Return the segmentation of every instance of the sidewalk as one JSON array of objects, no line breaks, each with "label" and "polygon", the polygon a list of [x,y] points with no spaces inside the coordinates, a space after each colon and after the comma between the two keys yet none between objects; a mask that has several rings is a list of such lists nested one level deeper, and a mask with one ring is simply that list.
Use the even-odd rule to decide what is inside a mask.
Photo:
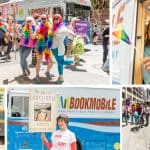
[{"label": "sidewalk", "polygon": [[139,131],[131,131],[131,128],[135,127],[135,125],[127,125],[127,126],[122,128],[122,150],[150,150],[150,125],[147,127],[140,128]]},{"label": "sidewalk", "polygon": [[[109,83],[109,77],[106,73],[101,70],[103,51],[102,46],[100,45],[91,45],[91,44],[85,46],[85,51],[84,55],[80,57],[81,59],[81,66],[74,68],[72,65],[68,67],[68,66],[64,68],[64,81],[63,85],[81,85],[79,84],[85,85],[89,84],[90,85],[108,85]],[[12,52],[11,55],[12,59],[9,61],[0,60],[0,84],[3,84],[4,82],[8,82],[8,84],[56,84],[57,77],[58,77],[57,67],[57,63],[55,63],[51,71],[51,73],[55,75],[55,77],[53,77],[53,80],[50,80],[46,79],[44,74],[46,70],[46,65],[42,64],[40,72],[41,79],[40,83],[36,83],[33,79],[35,76],[35,68],[30,68],[31,74],[29,78],[28,79],[24,79],[20,78],[21,73],[19,53],[20,52],[16,52],[16,57],[14,52]],[[31,62],[31,56],[30,54],[28,61],[29,65]]]}]

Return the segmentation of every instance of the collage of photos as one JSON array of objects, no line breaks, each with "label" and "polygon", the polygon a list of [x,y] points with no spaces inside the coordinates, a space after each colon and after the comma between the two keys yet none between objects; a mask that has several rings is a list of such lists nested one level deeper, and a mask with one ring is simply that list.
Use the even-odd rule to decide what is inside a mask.
[{"label": "collage of photos", "polygon": [[102,85],[104,84],[109,85],[109,32],[109,0],[66,0],[68,1],[60,0],[46,0],[41,2],[41,0],[6,0],[7,2],[0,0],[0,74],[0,84],[10,85],[23,84],[30,84],[37,85],[35,84],[62,85],[82,85],[87,84]]},{"label": "collage of photos", "polygon": [[46,0],[0,0],[0,150],[150,150],[150,82],[150,0]]}]

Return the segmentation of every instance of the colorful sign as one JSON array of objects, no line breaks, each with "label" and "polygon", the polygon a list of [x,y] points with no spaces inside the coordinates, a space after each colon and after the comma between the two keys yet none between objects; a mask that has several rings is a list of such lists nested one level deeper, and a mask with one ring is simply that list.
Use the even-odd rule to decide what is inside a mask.
[{"label": "colorful sign", "polygon": [[87,21],[83,21],[79,20],[81,21],[76,21],[74,27],[76,33],[79,34],[87,34],[88,32],[88,27],[89,23]]},{"label": "colorful sign", "polygon": [[[137,7],[137,1],[129,0],[121,0],[113,6],[112,26],[112,72],[112,76],[113,84],[130,84],[132,83],[133,71],[134,57],[135,47],[134,43],[135,44],[136,25]],[[130,12],[129,10],[130,8]]]},{"label": "colorful sign", "polygon": [[[61,113],[66,113],[71,117],[76,115],[76,116],[80,115],[80,117],[92,117],[109,118],[113,118],[114,116],[119,118],[120,104],[119,98],[118,91],[114,89],[115,90],[111,89],[111,90],[113,94],[108,94],[109,89],[105,90],[106,89],[93,89],[89,88],[83,89],[85,88],[79,88],[77,89],[81,92],[77,93],[72,90],[68,89],[68,90],[64,90],[60,89],[59,95],[60,94],[58,103],[59,107],[58,112]],[[69,94],[68,93],[69,90]]]}]

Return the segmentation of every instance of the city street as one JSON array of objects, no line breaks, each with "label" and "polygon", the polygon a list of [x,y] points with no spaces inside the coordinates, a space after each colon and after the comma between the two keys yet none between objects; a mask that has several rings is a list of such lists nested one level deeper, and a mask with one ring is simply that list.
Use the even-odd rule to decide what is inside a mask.
[{"label": "city street", "polygon": [[[101,69],[102,63],[103,50],[101,45],[86,45],[85,48],[86,49],[84,55],[79,58],[81,58],[80,62],[82,66],[77,66],[76,68],[73,66],[65,66],[64,73],[64,85],[70,84],[71,85],[87,84],[94,85],[98,85],[109,84],[109,76]],[[52,80],[48,80],[45,76],[44,74],[46,70],[46,65],[43,64],[41,67],[40,74],[41,77],[39,82],[38,83],[34,80],[35,74],[35,68],[30,68],[31,74],[28,79],[26,78],[20,77],[21,73],[21,68],[19,62],[19,52],[11,52],[11,57],[12,57],[10,61],[7,61],[0,57],[0,73],[1,71],[0,78],[0,84],[56,84],[57,76],[58,78],[57,71],[57,64],[55,63],[51,71],[51,72],[54,76]],[[28,61],[30,65],[31,62],[31,55],[30,54]]]},{"label": "city street", "polygon": [[127,125],[127,126],[122,128],[122,150],[150,150],[150,125],[147,127],[140,128],[139,131],[131,131],[132,128],[136,126],[134,125]]}]

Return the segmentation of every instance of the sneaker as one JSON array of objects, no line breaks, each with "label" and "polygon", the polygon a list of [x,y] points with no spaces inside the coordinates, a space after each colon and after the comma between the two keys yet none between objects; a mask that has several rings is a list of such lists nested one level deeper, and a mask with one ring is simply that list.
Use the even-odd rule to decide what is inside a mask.
[{"label": "sneaker", "polygon": [[51,80],[52,80],[51,74],[49,72],[45,72],[45,76]]},{"label": "sneaker", "polygon": [[22,75],[23,77],[27,77],[27,74],[25,70],[24,70]]},{"label": "sneaker", "polygon": [[36,81],[40,81],[40,79],[39,75],[35,75],[37,76],[33,79]]},{"label": "sneaker", "polygon": [[8,55],[6,55],[6,59],[9,60],[11,59],[11,57],[8,53]]},{"label": "sneaker", "polygon": [[28,69],[25,70],[27,76],[30,76],[30,70]]},{"label": "sneaker", "polygon": [[57,81],[55,81],[59,84],[63,83],[64,81],[62,77],[58,77]]}]

